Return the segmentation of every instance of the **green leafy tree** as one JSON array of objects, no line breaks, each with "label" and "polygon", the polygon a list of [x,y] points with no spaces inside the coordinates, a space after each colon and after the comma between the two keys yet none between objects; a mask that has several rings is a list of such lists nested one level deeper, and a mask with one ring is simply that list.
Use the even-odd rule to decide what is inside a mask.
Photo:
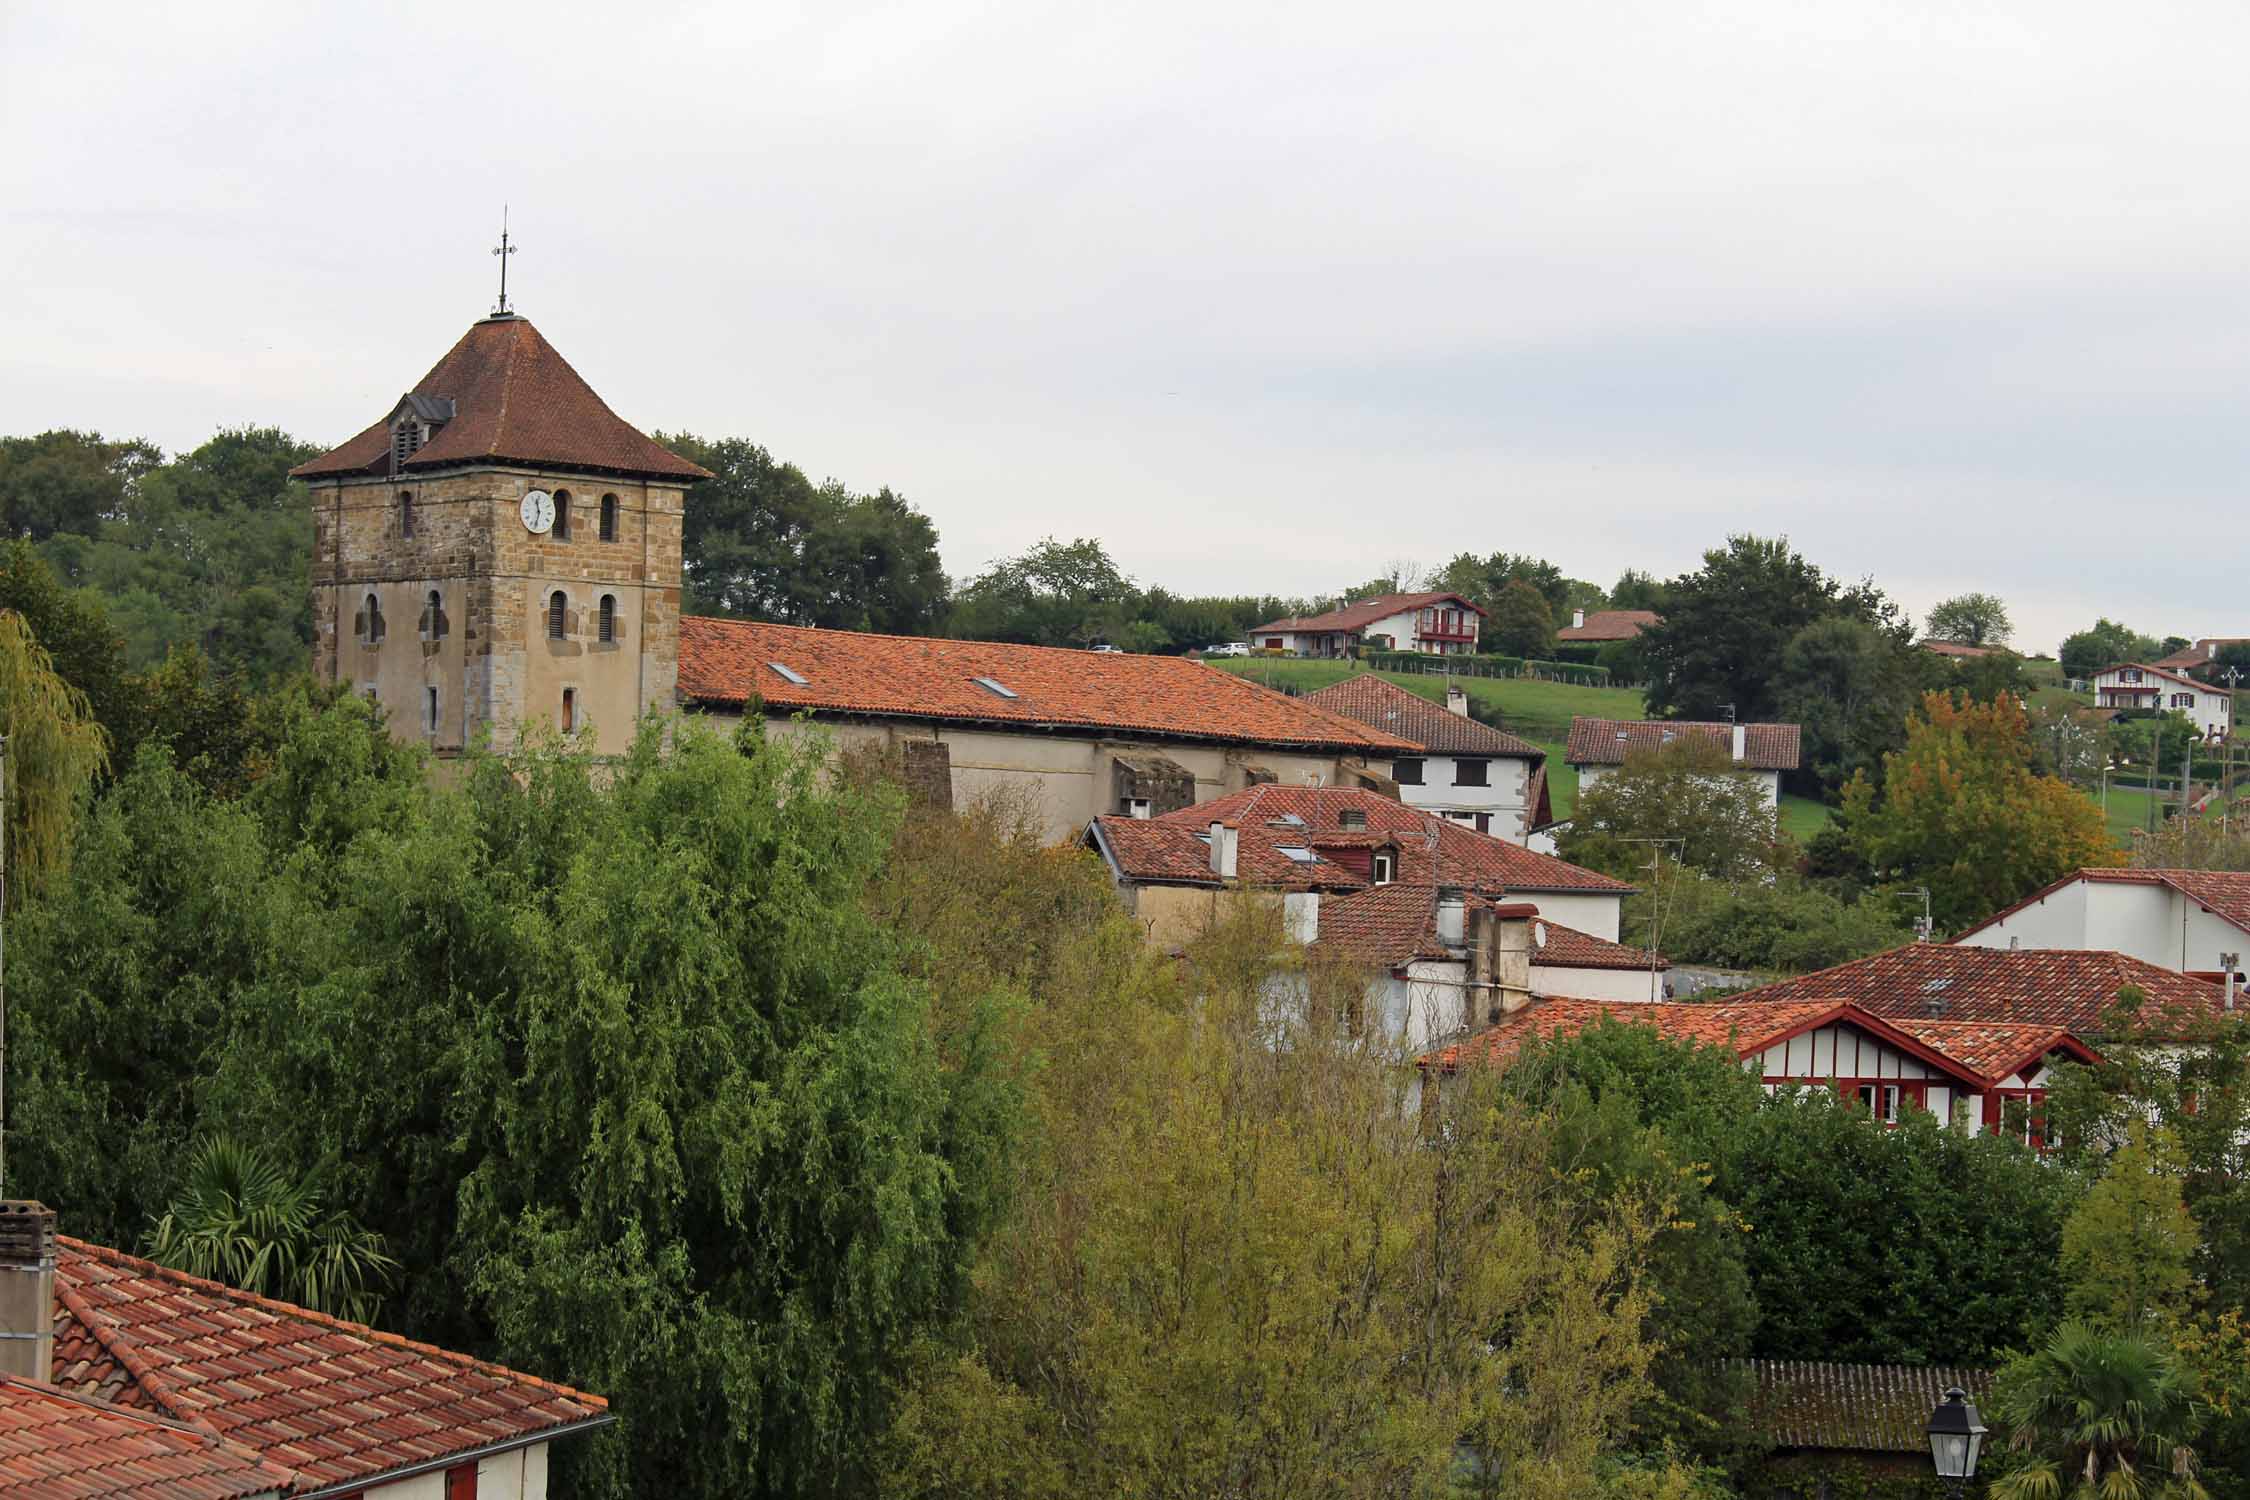
[{"label": "green leafy tree", "polygon": [[1624,932],[1628,940],[1658,949],[1674,962],[1768,973],[1802,973],[1829,967],[1911,942],[1915,935],[1903,903],[1872,894],[1852,901],[1827,884],[1782,871],[1736,879],[1718,879],[1667,863],[1652,883],[1643,870],[1636,877],[1643,888],[1624,903]]},{"label": "green leafy tree", "polygon": [[1647,572],[1628,568],[1623,572],[1609,592],[1608,608],[1624,610],[1644,610],[1662,613],[1668,605],[1668,590],[1662,582]]},{"label": "green leafy tree", "polygon": [[349,1215],[327,1208],[318,1174],[291,1175],[257,1149],[221,1137],[204,1142],[191,1163],[179,1195],[150,1228],[144,1245],[150,1258],[173,1269],[362,1322],[372,1321],[395,1263],[385,1252],[382,1237],[360,1227]]},{"label": "green leafy tree", "polygon": [[1082,538],[1066,544],[1049,537],[1019,556],[997,562],[957,591],[952,630],[963,638],[1059,646],[1085,645],[1106,640],[1138,612],[1133,582],[1120,572],[1098,540]]},{"label": "green leafy tree", "polygon": [[2161,653],[2158,642],[2128,627],[2103,617],[2093,626],[2065,637],[2059,648],[2058,657],[2065,676],[2076,679],[2089,679],[2105,668],[2125,661],[2152,660]]},{"label": "green leafy tree", "polygon": [[1572,607],[1600,607],[1606,596],[1597,586],[1568,578],[1554,563],[1528,555],[1497,552],[1481,558],[1469,553],[1460,553],[1430,580],[1428,587],[1458,592],[1489,612],[1494,611],[1511,583],[1525,582],[1540,594],[1551,619],[1565,617]]},{"label": "green leafy tree", "polygon": [[5,735],[5,827],[6,893],[10,909],[48,886],[67,863],[80,806],[105,761],[105,739],[84,695],[62,679],[21,614],[0,608],[0,733]]},{"label": "green leafy tree", "polygon": [[2059,1268],[2067,1287],[2066,1310],[2072,1318],[2104,1331],[2159,1336],[2184,1316],[2195,1281],[2191,1267],[2198,1250],[2196,1228],[2183,1200],[2181,1181],[2185,1169],[2176,1141],[2136,1121],[2098,1180],[2064,1224]]},{"label": "green leafy tree", "polygon": [[1758,773],[1736,768],[1724,746],[1706,739],[1692,738],[1628,755],[1623,765],[1580,789],[1570,824],[1558,843],[1565,859],[1625,878],[1637,877],[1657,849],[1691,870],[1726,877],[1753,877],[1781,866],[1787,850]]},{"label": "green leafy tree", "polygon": [[102,522],[125,516],[137,484],[163,461],[161,451],[142,440],[113,441],[93,432],[54,430],[31,437],[0,438],[0,524],[7,536],[41,541],[58,532],[92,533]]},{"label": "green leafy tree", "polygon": [[1730,704],[1738,722],[1776,718],[1782,702],[1782,661],[1788,643],[1815,621],[1838,616],[1860,620],[1884,633],[1903,651],[1910,643],[1907,625],[1891,602],[1870,582],[1845,587],[1793,549],[1785,539],[1738,535],[1705,554],[1701,569],[1670,581],[1663,620],[1639,637],[1649,673],[1646,698],[1652,711],[1667,716],[1715,720]]},{"label": "green leafy tree", "polygon": [[1508,655],[1539,659],[1549,654],[1553,643],[1553,618],[1546,600],[1532,583],[1518,579],[1506,585],[1500,592],[1483,627],[1483,637],[1489,649]]},{"label": "green leafy tree", "polygon": [[2080,1324],[2065,1324],[2039,1349],[2010,1363],[1998,1374],[1991,1412],[2010,1447],[2026,1460],[1990,1485],[1996,1500],[2209,1500],[2191,1443],[2201,1428],[2191,1383],[2166,1347],[2129,1335],[2104,1333]]},{"label": "green leafy tree", "polygon": [[1962,928],[2076,868],[2122,864],[2094,802],[2060,779],[2036,774],[2024,710],[2011,698],[1987,704],[1958,704],[1945,694],[1931,693],[1910,722],[1905,748],[1886,757],[1881,792],[1864,773],[1854,778],[1843,799],[1847,836],[1869,867],[1900,886],[1927,886],[1933,919],[1942,929]]},{"label": "green leafy tree", "polygon": [[1930,655],[1907,647],[1896,632],[1888,632],[1862,618],[1838,613],[1818,619],[1788,638],[1772,686],[1781,720],[1801,725],[1802,767],[1792,778],[1794,784],[1833,800],[1857,772],[1880,773],[1883,755],[1903,747],[1907,717],[1924,689],[1941,685],[1947,666]]},{"label": "green leafy tree", "polygon": [[2004,602],[1989,593],[1971,592],[1947,599],[1932,608],[1926,624],[1929,635],[1938,640],[1973,646],[2004,646],[2012,636],[2013,628]]}]

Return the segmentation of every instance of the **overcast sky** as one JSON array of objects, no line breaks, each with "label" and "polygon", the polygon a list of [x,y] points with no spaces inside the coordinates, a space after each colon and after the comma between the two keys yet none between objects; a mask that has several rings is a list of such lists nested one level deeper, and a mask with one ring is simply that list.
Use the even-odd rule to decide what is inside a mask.
[{"label": "overcast sky", "polygon": [[501,204],[512,204],[514,300],[628,421],[754,439],[815,476],[900,489],[934,519],[957,576],[1046,535],[1101,537],[1130,574],[1186,592],[1314,593],[1349,586],[1396,559],[1526,550],[1606,585],[1627,565],[1673,575],[1731,530],[1786,533],[1831,573],[1873,576],[1918,615],[1952,591],[1986,588],[2009,600],[2029,650],[2106,612],[2157,634],[2250,631],[2239,521],[2250,458],[2250,11],[2238,4],[2009,3],[1237,4],[240,4],[0,4],[0,433],[75,426],[190,448],[223,424],[273,424],[330,443],[376,419],[491,304]]}]

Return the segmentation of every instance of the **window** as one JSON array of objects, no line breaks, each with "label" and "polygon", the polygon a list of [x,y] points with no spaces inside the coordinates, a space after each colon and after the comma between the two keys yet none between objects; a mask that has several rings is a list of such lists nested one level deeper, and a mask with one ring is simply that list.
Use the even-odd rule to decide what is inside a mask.
[{"label": "window", "polygon": [[563,687],[561,695],[561,728],[566,733],[575,732],[578,727],[576,711],[575,692],[574,687]]},{"label": "window", "polygon": [[478,1464],[468,1463],[454,1466],[446,1470],[444,1500],[477,1500]]},{"label": "window", "polygon": [[616,639],[616,600],[614,595],[605,594],[600,597],[598,612],[598,639],[604,643],[614,643]]},{"label": "window", "polygon": [[567,598],[563,591],[557,590],[552,593],[548,602],[548,637],[553,640],[565,639],[567,612]]},{"label": "window", "polygon": [[618,498],[613,494],[606,494],[601,497],[599,513],[599,539],[603,541],[617,541]]},{"label": "window", "polygon": [[2138,667],[2127,667],[2122,670],[2120,674],[2121,681],[2128,683],[2140,683],[2143,675]]},{"label": "window", "polygon": [[985,676],[978,676],[971,679],[974,683],[997,696],[1008,699],[1018,699],[1019,694],[992,678]]},{"label": "window", "polygon": [[1125,803],[1124,814],[1132,819],[1145,820],[1150,818],[1152,813],[1150,800],[1145,798],[1128,798]]},{"label": "window", "polygon": [[2186,692],[2180,692],[2173,695],[2172,704],[2175,708],[2192,709],[2195,702],[2194,695]]},{"label": "window", "polygon": [[1489,787],[1489,762],[1482,760],[1456,760],[1454,785],[1466,787]]},{"label": "window", "polygon": [[1424,780],[1424,760],[1420,758],[1407,758],[1394,761],[1393,779],[1401,785],[1422,785]]},{"label": "window", "polygon": [[1845,1098],[1856,1102],[1876,1119],[1887,1125],[1897,1125],[1906,1106],[1926,1107],[1927,1082],[1922,1080],[1879,1080],[1837,1079],[1836,1086]]},{"label": "window", "polygon": [[1340,810],[1338,814],[1339,827],[1346,829],[1364,829],[1367,825],[1367,816],[1364,809],[1356,808],[1346,808]]},{"label": "window", "polygon": [[785,680],[794,685],[807,685],[808,679],[784,664],[777,662],[770,662],[766,665]]},{"label": "window", "polygon": [[378,645],[384,637],[385,627],[378,598],[373,592],[365,595],[362,623],[363,640],[368,646]]},{"label": "window", "polygon": [[439,690],[435,685],[425,686],[424,721],[423,726],[425,733],[435,735],[439,725]]},{"label": "window", "polygon": [[1310,847],[1298,845],[1279,845],[1277,851],[1293,862],[1306,864],[1318,862],[1319,857]]},{"label": "window", "polygon": [[1996,1098],[1997,1126],[1999,1133],[2022,1142],[2043,1153],[2059,1144],[2060,1136],[2047,1121],[2045,1107],[2046,1091],[2042,1089],[2000,1089],[1993,1091]]},{"label": "window", "polygon": [[1373,884],[1381,885],[1391,883],[1395,880],[1396,860],[1395,854],[1386,850],[1373,854],[1371,878]]},{"label": "window", "polygon": [[411,493],[402,491],[398,497],[399,532],[402,539],[412,539],[415,535],[415,520],[414,501]]},{"label": "window", "polygon": [[558,490],[553,494],[554,516],[550,533],[555,539],[566,541],[570,539],[570,497],[568,491]]},{"label": "window", "polygon": [[428,428],[419,422],[408,417],[394,425],[391,455],[393,474],[418,451],[427,438]]},{"label": "window", "polygon": [[439,590],[431,589],[426,596],[425,615],[422,631],[423,638],[427,640],[441,640],[446,635],[446,624],[442,604],[442,596]]}]

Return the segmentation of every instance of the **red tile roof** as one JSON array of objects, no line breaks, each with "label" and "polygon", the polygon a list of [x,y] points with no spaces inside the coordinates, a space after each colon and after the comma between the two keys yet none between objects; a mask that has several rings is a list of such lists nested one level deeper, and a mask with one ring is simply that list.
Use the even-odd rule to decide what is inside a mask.
[{"label": "red tile roof", "polygon": [[[471,463],[513,462],[533,466],[688,480],[711,477],[707,471],[668,451],[617,416],[526,319],[514,316],[481,320],[408,393],[453,402],[454,413],[402,467],[404,472],[418,473]],[[343,445],[291,470],[299,478],[387,474],[392,451],[388,414]]]},{"label": "red tile roof", "polygon": [[1535,745],[1460,714],[1372,673],[1359,673],[1306,696],[1302,700],[1410,741],[1425,751],[1444,755],[1507,757],[1543,762],[1545,752]]},{"label": "red tile roof", "polygon": [[[1393,755],[1415,751],[1413,743],[1185,657],[1150,656],[947,639],[893,636],[688,616],[682,620],[678,693],[688,703],[735,707],[756,695],[769,711],[837,713],[1042,730],[1064,728],[1210,742]],[[979,677],[996,682],[1016,695],[1004,696],[978,684]],[[774,664],[806,680],[793,684]]]},{"label": "red tile roof", "polygon": [[1979,658],[2007,649],[2002,647],[1980,646],[1934,639],[1919,642],[1919,648],[1940,656],[1968,659]]},{"label": "red tile roof", "polygon": [[[1658,751],[1668,744],[1695,738],[1706,739],[1731,755],[1733,725],[1721,722],[1683,721],[1621,721],[1573,716],[1564,760],[1574,766],[1588,765],[1607,766],[1622,765],[1630,753]],[[1745,749],[1741,765],[1752,769],[1782,771],[1795,770],[1800,762],[1800,727],[1794,724],[1743,724]]]},{"label": "red tile roof", "polygon": [[2043,1023],[1935,1020],[1894,1015],[1891,1024],[1947,1056],[1959,1060],[1987,1079],[2002,1080],[2058,1050],[2084,1062],[2098,1061],[2095,1053],[2067,1029]]},{"label": "red tile roof", "polygon": [[2095,688],[2099,690],[2132,692],[2147,685],[2143,683],[2102,683],[2099,679],[2109,673],[2121,671],[2128,667],[2137,667],[2144,673],[2194,690],[2199,693],[2226,696],[2228,690],[2161,667],[2145,663],[2127,662],[2104,668],[2095,675]]},{"label": "red tile roof", "polygon": [[1586,613],[1583,625],[1564,627],[1556,631],[1556,640],[1570,642],[1603,642],[1635,639],[1648,628],[1661,622],[1662,616],[1658,612],[1645,610],[1607,610]]},{"label": "red tile roof", "polygon": [[1459,593],[1438,591],[1381,595],[1351,603],[1330,611],[1312,616],[1285,619],[1257,626],[1248,633],[1254,636],[1261,633],[1345,632],[1354,631],[1380,620],[1442,602],[1456,603],[1481,617],[1486,612]]},{"label": "red tile roof", "polygon": [[499,1366],[183,1274],[114,1250],[59,1236],[54,1381],[63,1388],[185,1421],[294,1472],[291,1494],[363,1479],[509,1441],[526,1441],[608,1421],[606,1400]]},{"label": "red tile roof", "polygon": [[2152,1019],[2172,1010],[2195,1019],[2224,1014],[2224,996],[2217,986],[2113,952],[2077,950],[2009,950],[1925,944],[1912,944],[1828,969],[1740,992],[1741,1002],[1821,997],[1847,1000],[1875,1014],[1895,1018],[2010,1022],[2067,1029],[2084,1037],[2102,1034],[2102,1016],[2124,986],[2138,986],[2148,999],[2143,1014]]},{"label": "red tile roof", "polygon": [[0,1492],[16,1500],[241,1500],[281,1494],[295,1480],[291,1472],[262,1462],[255,1453],[185,1423],[87,1398],[20,1377],[0,1376]]},{"label": "red tile roof", "polygon": [[[1247,883],[1297,889],[1356,889],[1371,883],[1363,862],[1367,852],[1389,844],[1399,852],[1397,882],[1427,888],[1446,884],[1488,896],[1539,892],[1625,895],[1634,887],[1602,874],[1507,843],[1364,789],[1291,787],[1269,783],[1147,820],[1107,815],[1094,821],[1094,838],[1124,879],[1143,882],[1215,884],[1207,846],[1200,837],[1213,821],[1233,821],[1239,829],[1238,877]],[[1297,862],[1278,852],[1285,846],[1306,848],[1317,856],[1313,862]],[[1352,827],[1343,822],[1347,812],[1358,820]]]},{"label": "red tile roof", "polygon": [[2162,668],[2182,671],[2206,664],[2215,659],[2216,651],[2232,646],[2250,644],[2250,637],[2223,638],[2200,638],[2191,645],[2157,660],[2153,665]]},{"label": "red tile roof", "polygon": [[[1655,971],[1668,970],[1671,966],[1663,956],[1600,938],[1542,918],[1535,933],[1534,965],[1547,967]],[[1544,944],[1536,944],[1539,931],[1545,934]]]},{"label": "red tile roof", "polygon": [[1832,1450],[1914,1455],[1915,1464],[1927,1468],[1930,1452],[1926,1430],[1931,1414],[1951,1389],[1961,1388],[1979,1405],[1990,1405],[1993,1380],[1991,1371],[1960,1368],[1752,1359],[1728,1362],[1749,1371],[1755,1388],[1748,1415],[1748,1429],[1772,1448],[1803,1450]]},{"label": "red tile roof", "polygon": [[2078,882],[2156,886],[2172,889],[2228,922],[2250,933],[2250,872],[2086,867],[2059,879],[1961,933],[1954,941],[1958,944]]},{"label": "red tile roof", "polygon": [[1448,952],[1436,933],[1434,890],[1429,887],[1390,883],[1323,899],[1320,906],[1318,934],[1312,949],[1324,957],[1365,964],[1387,966],[1402,964],[1416,958],[1445,958]]}]

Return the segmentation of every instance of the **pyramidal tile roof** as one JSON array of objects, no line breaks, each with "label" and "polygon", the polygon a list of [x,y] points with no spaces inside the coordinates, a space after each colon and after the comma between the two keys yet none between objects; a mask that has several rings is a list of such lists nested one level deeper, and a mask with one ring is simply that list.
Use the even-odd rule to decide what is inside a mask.
[{"label": "pyramidal tile roof", "polygon": [[58,1236],[53,1384],[66,1391],[181,1421],[290,1472],[290,1495],[365,1480],[505,1443],[533,1441],[609,1421],[606,1400],[494,1364],[164,1268],[118,1251]]},{"label": "pyramidal tile roof", "polygon": [[1520,758],[1542,763],[1546,752],[1526,741],[1448,709],[1372,673],[1359,673],[1305,696],[1303,701],[1346,716],[1412,742],[1427,752],[1449,755]]},{"label": "pyramidal tile roof", "polygon": [[[616,415],[527,319],[509,314],[478,321],[406,396],[419,410],[440,414],[450,401],[453,415],[437,425],[426,443],[400,466],[403,473],[421,473],[475,463],[503,463],[690,481],[710,477],[709,472],[667,450]],[[387,475],[392,451],[390,411],[343,445],[290,471],[299,478]]]},{"label": "pyramidal tile roof", "polygon": [[255,1453],[187,1423],[101,1401],[21,1377],[0,1375],[0,1492],[16,1500],[248,1500],[285,1494],[296,1478],[290,1470],[264,1462]]}]

